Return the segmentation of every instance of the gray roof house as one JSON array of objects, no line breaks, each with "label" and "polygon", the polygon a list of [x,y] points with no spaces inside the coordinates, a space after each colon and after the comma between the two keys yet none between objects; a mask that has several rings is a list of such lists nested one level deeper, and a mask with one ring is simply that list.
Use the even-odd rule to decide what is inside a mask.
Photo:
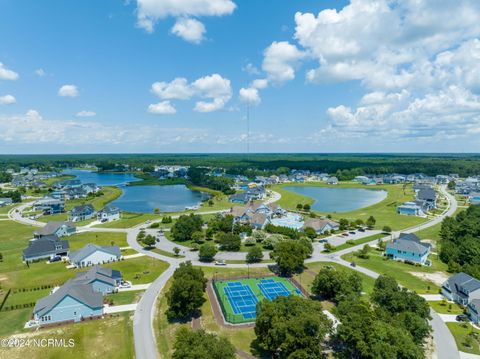
[{"label": "gray roof house", "polygon": [[74,280],[79,283],[92,285],[94,291],[99,292],[105,294],[114,292],[122,280],[122,276],[120,271],[110,268],[102,267],[97,265],[92,268],[86,272],[77,273],[77,274]]},{"label": "gray roof house", "polygon": [[40,238],[46,236],[56,235],[57,237],[68,236],[76,232],[76,228],[72,222],[58,221],[50,221],[43,227],[33,232],[35,238]]},{"label": "gray roof house", "polygon": [[48,236],[44,236],[38,239],[30,240],[28,247],[23,251],[23,261],[28,262],[48,258],[50,259],[57,256],[64,256],[68,255],[69,251],[69,245],[68,241],[64,240],[60,240],[56,235],[50,235]]},{"label": "gray roof house", "polygon": [[101,210],[97,213],[97,220],[104,222],[108,221],[108,222],[120,219],[120,214],[121,212],[119,208],[115,206],[111,205],[107,205]]},{"label": "gray roof house", "polygon": [[93,244],[88,244],[78,251],[70,253],[69,258],[70,262],[77,267],[84,267],[94,265],[113,262],[117,261],[121,259],[121,252],[119,246],[101,246]]},{"label": "gray roof house", "polygon": [[430,209],[436,208],[437,195],[434,189],[430,187],[423,187],[418,190],[417,195],[417,197],[416,195],[417,200],[424,201]]},{"label": "gray roof house", "polygon": [[41,298],[36,304],[33,311],[34,319],[38,321],[40,326],[63,322],[78,322],[84,319],[98,317],[103,315],[103,297],[102,293],[94,291],[92,285],[80,283],[74,280],[69,280],[63,285],[47,297]]},{"label": "gray roof house", "polygon": [[90,219],[94,217],[96,213],[94,207],[90,204],[85,204],[87,205],[83,205],[77,206],[73,208],[72,209],[69,214],[69,220],[73,222],[82,221]]},{"label": "gray roof house", "polygon": [[0,207],[7,206],[7,205],[11,205],[13,202],[14,201],[10,198],[0,198]]},{"label": "gray roof house", "polygon": [[442,294],[449,299],[462,305],[466,305],[474,299],[480,299],[480,281],[465,273],[461,272],[452,276],[446,281],[442,284]]},{"label": "gray roof house", "polygon": [[309,218],[307,219],[306,219],[302,228],[302,230],[304,230],[309,227],[313,228],[316,232],[317,234],[321,234],[332,230],[338,230],[339,228],[339,223],[336,222],[329,219],[315,218]]},{"label": "gray roof house", "polygon": [[467,312],[469,316],[473,323],[478,324],[479,324],[480,320],[480,299],[475,299],[471,300],[467,307]]},{"label": "gray roof house", "polygon": [[416,263],[424,265],[430,265],[430,261],[427,259],[431,248],[430,244],[421,241],[415,234],[401,233],[398,239],[395,239],[386,245],[385,255],[389,258],[400,261]]}]

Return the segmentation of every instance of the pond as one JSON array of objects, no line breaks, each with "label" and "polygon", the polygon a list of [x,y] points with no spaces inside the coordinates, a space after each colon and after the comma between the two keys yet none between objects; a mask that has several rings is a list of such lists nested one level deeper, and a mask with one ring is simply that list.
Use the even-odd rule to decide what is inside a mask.
[{"label": "pond", "polygon": [[124,187],[122,195],[116,200],[112,204],[127,212],[135,212],[152,213],[157,207],[162,212],[177,212],[185,210],[188,207],[198,206],[204,199],[208,198],[208,194],[197,191],[193,191],[184,185],[166,185],[164,186],[138,186]]},{"label": "pond", "polygon": [[304,196],[312,198],[314,202],[311,207],[314,210],[321,212],[348,212],[373,205],[383,200],[387,197],[387,192],[383,190],[376,190],[357,188],[340,188],[326,187],[304,186],[293,186],[284,187],[285,189]]},{"label": "pond", "polygon": [[123,211],[130,212],[152,213],[157,207],[162,212],[176,212],[183,211],[188,207],[194,207],[199,205],[204,200],[210,197],[208,194],[197,191],[193,191],[184,185],[146,186],[125,186],[126,183],[140,180],[132,174],[126,173],[113,173],[95,172],[83,170],[65,170],[63,174],[73,175],[83,183],[95,183],[99,186],[116,186],[122,188],[122,195],[111,203]]},{"label": "pond", "polygon": [[100,186],[118,186],[123,185],[129,182],[141,180],[130,173],[112,173],[98,172],[83,170],[78,170],[70,169],[63,171],[63,174],[76,176],[76,179],[78,179],[83,183],[94,183]]}]

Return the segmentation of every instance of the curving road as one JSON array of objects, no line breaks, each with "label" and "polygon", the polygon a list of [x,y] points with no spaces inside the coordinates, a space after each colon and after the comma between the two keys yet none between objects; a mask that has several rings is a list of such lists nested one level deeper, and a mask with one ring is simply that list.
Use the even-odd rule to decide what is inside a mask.
[{"label": "curving road", "polygon": [[[212,263],[199,262],[197,254],[177,244],[175,246],[180,247],[185,257],[180,259],[166,256],[146,250],[137,242],[136,238],[139,230],[146,225],[142,223],[134,227],[126,229],[117,229],[94,227],[80,227],[78,231],[107,232],[126,232],[128,245],[138,252],[166,262],[170,265],[149,287],[145,292],[137,306],[134,316],[133,327],[136,359],[158,359],[158,354],[153,323],[155,316],[156,300],[179,264],[188,260],[198,266],[216,266]],[[433,330],[433,336],[436,348],[437,359],[455,359],[460,358],[454,338],[438,314],[432,310],[431,314],[432,318],[430,322]],[[355,246],[330,254],[326,254],[321,251],[323,245],[317,244],[311,257],[305,262],[331,261],[348,267],[376,279],[379,274],[366,268],[357,266],[351,268],[350,263],[340,258],[345,254],[361,249],[365,244]],[[426,223],[401,231],[397,231],[381,239],[386,241],[399,236],[401,232],[412,233],[431,227],[439,223],[447,216],[452,216],[458,208],[455,198],[447,193],[444,186],[439,189],[445,196],[449,205],[445,212]],[[45,223],[23,218],[21,212],[33,203],[25,203],[11,210],[8,214],[9,218],[27,225],[44,226]],[[230,260],[243,259],[236,253],[222,253],[222,259]],[[280,194],[272,191],[272,195],[264,202],[272,203],[280,199]],[[246,264],[228,264],[228,268],[247,268]],[[248,265],[252,267],[267,267],[267,262]],[[162,238],[161,243],[168,246],[170,242],[166,238]],[[374,246],[378,239],[367,243]],[[225,211],[210,211],[205,213],[216,213]],[[365,233],[365,237],[374,233]],[[174,249],[166,248],[161,248],[170,251]]]}]

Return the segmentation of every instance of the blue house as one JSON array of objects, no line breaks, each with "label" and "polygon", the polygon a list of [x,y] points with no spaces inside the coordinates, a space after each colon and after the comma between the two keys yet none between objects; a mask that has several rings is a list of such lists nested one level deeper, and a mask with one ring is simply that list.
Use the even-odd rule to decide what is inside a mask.
[{"label": "blue house", "polygon": [[95,217],[96,213],[94,207],[90,204],[86,204],[88,205],[82,205],[74,207],[70,212],[69,219],[70,221],[75,222],[87,220],[92,218]]},{"label": "blue house", "polygon": [[79,283],[74,280],[69,280],[50,295],[39,300],[34,307],[33,316],[40,326],[64,322],[79,322],[84,319],[99,317],[103,315],[103,295],[99,292],[95,292],[90,284],[83,284]]},{"label": "blue house", "polygon": [[422,207],[417,204],[414,202],[406,202],[401,205],[397,207],[397,213],[402,215],[421,216],[426,216],[423,212]]},{"label": "blue house", "polygon": [[76,228],[72,222],[56,221],[50,221],[43,227],[33,232],[34,237],[38,239],[42,237],[54,235],[58,237],[69,236],[72,234],[76,233]]},{"label": "blue house", "polygon": [[120,271],[110,268],[106,268],[98,266],[94,266],[93,268],[86,272],[77,273],[77,274],[74,280],[78,283],[91,285],[94,291],[102,293],[103,295],[114,292],[116,291],[118,286],[122,281],[122,276]]},{"label": "blue house", "polygon": [[425,265],[430,265],[430,261],[428,260],[428,256],[430,252],[430,244],[422,242],[420,240],[417,236],[413,234],[401,233],[399,238],[392,241],[387,244],[385,252],[385,255],[389,258],[400,261],[408,262]]}]

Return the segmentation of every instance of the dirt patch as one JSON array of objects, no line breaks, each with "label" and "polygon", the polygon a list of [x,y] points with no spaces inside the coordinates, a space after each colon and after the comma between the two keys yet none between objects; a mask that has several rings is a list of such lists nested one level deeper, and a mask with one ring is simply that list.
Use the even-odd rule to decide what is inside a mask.
[{"label": "dirt patch", "polygon": [[442,286],[443,283],[448,279],[448,275],[442,272],[437,271],[437,272],[430,273],[420,272],[408,272],[411,274],[415,276],[420,279],[432,282],[438,286]]},{"label": "dirt patch", "polygon": [[4,275],[0,275],[0,283],[1,281],[5,281],[9,278],[8,277]]}]

